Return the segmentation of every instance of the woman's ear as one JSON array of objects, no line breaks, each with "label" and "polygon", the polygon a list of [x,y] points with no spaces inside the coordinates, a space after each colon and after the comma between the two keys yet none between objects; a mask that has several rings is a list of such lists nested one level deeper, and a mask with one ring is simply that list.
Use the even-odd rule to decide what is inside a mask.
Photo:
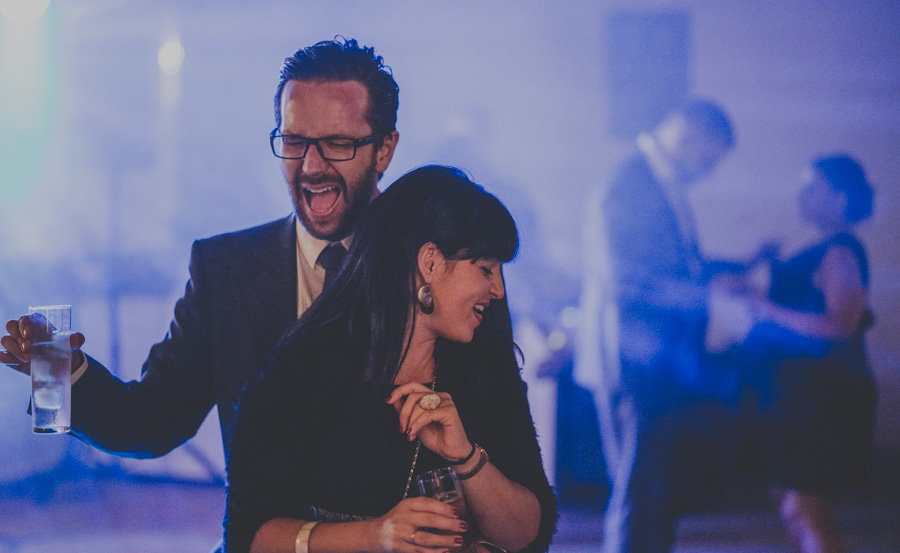
[{"label": "woman's ear", "polygon": [[423,245],[419,250],[417,258],[418,271],[426,284],[430,283],[437,268],[439,263],[443,261],[444,258],[437,246],[433,243],[429,242]]}]

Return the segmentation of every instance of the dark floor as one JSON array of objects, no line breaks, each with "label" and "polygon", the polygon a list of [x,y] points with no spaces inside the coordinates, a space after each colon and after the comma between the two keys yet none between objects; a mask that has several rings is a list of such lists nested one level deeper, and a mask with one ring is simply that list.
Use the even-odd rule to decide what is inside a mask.
[{"label": "dark floor", "polygon": [[[219,538],[224,497],[221,486],[135,479],[118,473],[77,472],[29,478],[12,484],[0,484],[0,553],[64,552],[69,553],[207,553]],[[747,507],[733,498],[716,508],[691,514],[682,520],[678,533],[677,553],[714,552],[786,552],[782,531],[774,511],[764,503],[751,498]],[[838,505],[837,516],[853,552],[879,553],[900,552],[900,502],[893,493],[876,492],[871,497],[844,501]],[[558,530],[551,553],[582,553],[598,551],[602,516],[598,510],[570,508],[562,509]]]}]

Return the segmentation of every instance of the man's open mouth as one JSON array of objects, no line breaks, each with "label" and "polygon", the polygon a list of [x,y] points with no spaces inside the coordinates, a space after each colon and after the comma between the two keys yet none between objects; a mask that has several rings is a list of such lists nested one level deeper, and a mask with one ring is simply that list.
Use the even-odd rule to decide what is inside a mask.
[{"label": "man's open mouth", "polygon": [[341,189],[337,186],[330,186],[325,188],[315,189],[304,188],[303,193],[310,211],[314,213],[329,213],[338,201],[341,195]]}]

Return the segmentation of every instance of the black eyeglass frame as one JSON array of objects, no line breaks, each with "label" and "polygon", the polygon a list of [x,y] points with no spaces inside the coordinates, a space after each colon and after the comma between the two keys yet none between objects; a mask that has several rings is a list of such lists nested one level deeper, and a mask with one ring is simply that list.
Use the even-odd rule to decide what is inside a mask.
[{"label": "black eyeglass frame", "polygon": [[[380,137],[384,136],[384,133],[377,133],[361,138],[337,137],[308,138],[300,135],[284,135],[278,133],[279,129],[275,127],[270,134],[270,146],[272,151],[275,156],[281,159],[304,159],[308,154],[310,147],[314,145],[322,158],[327,161],[349,161],[354,159],[359,148],[373,143]],[[345,159],[333,159],[326,156],[320,144],[321,141],[335,140],[337,139],[351,141],[354,148],[352,156]],[[292,137],[304,140],[306,145],[302,156],[296,157],[285,157],[278,154],[275,147],[275,139],[284,137]]]}]

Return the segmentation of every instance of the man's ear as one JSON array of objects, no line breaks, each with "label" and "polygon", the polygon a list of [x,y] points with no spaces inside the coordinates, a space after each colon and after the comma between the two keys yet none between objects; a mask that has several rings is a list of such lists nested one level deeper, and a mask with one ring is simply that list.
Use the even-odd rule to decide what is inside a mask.
[{"label": "man's ear", "polygon": [[380,175],[384,173],[391,161],[397,144],[399,140],[399,134],[396,130],[389,133],[385,134],[382,140],[381,144],[376,152],[376,172]]},{"label": "man's ear", "polygon": [[417,260],[418,271],[426,284],[430,283],[439,264],[444,258],[439,249],[434,243],[429,242],[421,246],[418,253]]}]

